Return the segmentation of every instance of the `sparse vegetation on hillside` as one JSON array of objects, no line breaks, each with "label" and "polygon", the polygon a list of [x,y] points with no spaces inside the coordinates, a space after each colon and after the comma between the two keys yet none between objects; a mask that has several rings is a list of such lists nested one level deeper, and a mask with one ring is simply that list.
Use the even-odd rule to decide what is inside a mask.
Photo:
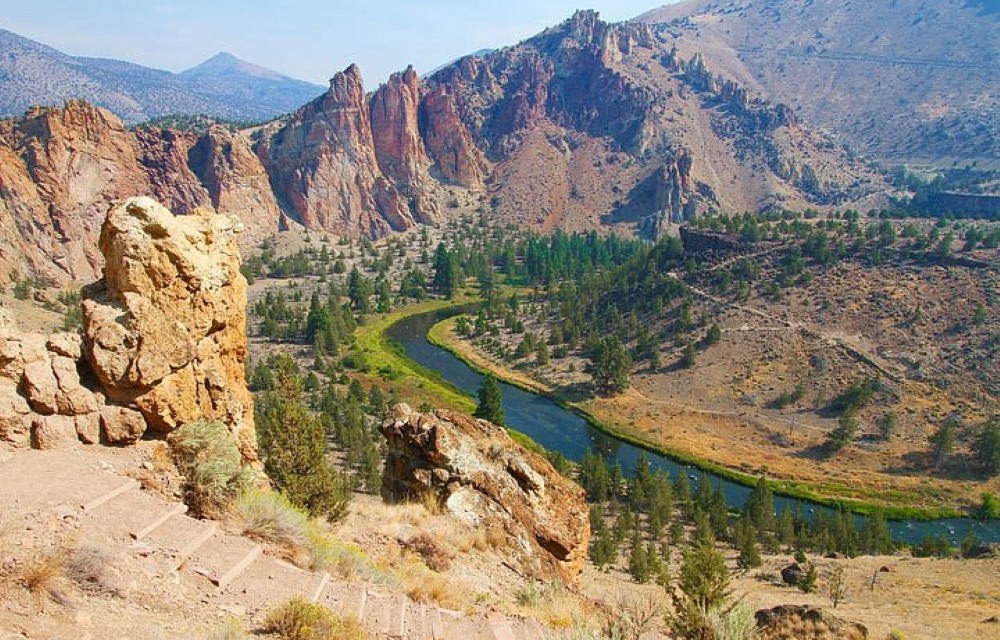
[{"label": "sparse vegetation on hillside", "polygon": [[338,615],[328,608],[301,598],[293,598],[268,613],[263,626],[266,632],[275,634],[283,640],[367,640],[370,636],[356,620]]},{"label": "sparse vegetation on hillside", "polygon": [[171,433],[169,440],[172,454],[177,467],[185,477],[185,500],[195,513],[217,517],[225,514],[240,492],[252,486],[257,478],[255,472],[243,463],[239,450],[234,439],[222,422],[201,420],[188,423]]}]

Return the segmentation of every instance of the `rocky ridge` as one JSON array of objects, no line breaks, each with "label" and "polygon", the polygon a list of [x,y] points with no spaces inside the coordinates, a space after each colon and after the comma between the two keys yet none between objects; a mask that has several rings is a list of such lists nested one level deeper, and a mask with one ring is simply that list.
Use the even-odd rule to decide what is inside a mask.
[{"label": "rocky ridge", "polygon": [[376,237],[442,219],[442,203],[487,198],[495,214],[512,223],[543,230],[607,228],[656,236],[669,223],[712,212],[875,204],[883,182],[823,138],[804,129],[788,108],[763,101],[743,85],[708,70],[701,56],[682,57],[669,33],[641,24],[607,24],[593,11],[585,11],[519,45],[456,61],[422,81],[412,68],[394,75],[371,94],[365,94],[359,69],[353,65],[331,79],[329,90],[288,117],[251,132],[234,132],[216,126],[203,135],[155,129],[129,131],[109,112],[75,101],[60,109],[38,109],[17,120],[0,123],[0,234],[11,248],[0,253],[0,271],[38,275],[56,282],[88,280],[100,271],[101,255],[94,249],[99,222],[109,202],[133,194],[151,194],[180,214],[207,207],[240,218],[248,230],[244,242],[257,241],[291,222],[340,235]]},{"label": "rocky ridge", "polygon": [[996,4],[977,0],[942,0],[931,4],[917,0],[896,0],[890,3],[859,3],[842,0],[823,2],[788,0],[754,3],[735,1],[688,0],[661,7],[636,19],[674,40],[686,59],[701,52],[706,65],[773,101],[788,104],[804,124],[825,129],[857,150],[889,162],[996,161],[1000,153],[1000,106],[997,68],[1000,63],[1000,42]]},{"label": "rocky ridge", "polygon": [[476,528],[500,528],[510,537],[511,558],[522,575],[543,580],[557,579],[566,584],[575,584],[586,561],[590,534],[588,511],[582,489],[556,472],[548,462],[515,443],[503,429],[489,422],[442,410],[420,414],[404,404],[394,407],[380,429],[388,444],[384,477],[383,493],[390,499],[430,496],[441,503],[452,516]]},{"label": "rocky ridge", "polygon": [[17,330],[12,321],[4,322],[0,345],[0,442],[8,449],[31,447],[41,449],[75,448],[81,444],[129,445],[148,432],[163,435],[193,419],[221,420],[230,428],[247,463],[258,462],[251,396],[243,379],[246,354],[246,281],[239,271],[239,255],[234,238],[238,228],[236,221],[207,212],[177,218],[150,198],[133,198],[111,207],[102,230],[100,248],[106,261],[103,279],[88,288],[83,304],[84,334],[58,333],[49,336]]}]

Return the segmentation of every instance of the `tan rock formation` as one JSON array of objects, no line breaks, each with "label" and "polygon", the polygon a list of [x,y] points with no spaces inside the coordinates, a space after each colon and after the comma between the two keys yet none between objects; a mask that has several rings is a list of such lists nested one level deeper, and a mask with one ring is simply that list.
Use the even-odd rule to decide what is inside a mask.
[{"label": "tan rock formation", "polygon": [[556,472],[546,460],[515,443],[504,429],[485,421],[442,410],[429,415],[416,412],[406,405],[398,405],[380,427],[388,444],[383,491],[390,498],[434,495],[457,518],[477,527],[499,527],[511,538],[511,555],[524,575],[545,580],[558,579],[570,585],[576,581],[585,562],[590,535],[589,514],[582,489]]},{"label": "tan rock formation", "polygon": [[[257,461],[252,402],[244,377],[246,350],[246,281],[239,271],[239,255],[235,240],[239,222],[207,211],[177,218],[151,198],[132,198],[112,207],[101,232],[100,247],[106,259],[104,279],[88,289],[84,302],[84,354],[111,402],[137,407],[152,429],[164,434],[189,421],[202,418],[223,420],[238,439],[245,460]],[[134,435],[130,425],[115,431],[104,424],[103,432],[116,440],[127,440]]]}]

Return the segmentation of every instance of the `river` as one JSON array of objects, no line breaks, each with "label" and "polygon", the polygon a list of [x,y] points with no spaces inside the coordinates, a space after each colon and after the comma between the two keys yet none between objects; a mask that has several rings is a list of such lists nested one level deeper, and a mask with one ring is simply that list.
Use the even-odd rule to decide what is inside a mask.
[{"label": "river", "polygon": [[[628,476],[635,468],[641,449],[598,430],[582,418],[548,398],[501,382],[506,421],[509,427],[526,435],[548,450],[559,452],[570,460],[579,462],[587,450],[602,452],[609,460],[617,460]],[[387,330],[387,335],[401,347],[410,359],[439,373],[442,378],[464,392],[475,396],[482,380],[481,375],[451,353],[427,341],[427,331],[439,321],[454,314],[454,309],[415,315],[402,319]],[[956,546],[971,528],[979,541],[1000,543],[1000,521],[984,521],[967,518],[953,518],[930,521],[902,520],[889,522],[895,540],[912,544],[928,536],[944,536]],[[683,473],[691,476],[693,488],[703,473],[698,469],[683,465],[667,457],[651,452],[645,452],[653,468],[668,470],[672,474]],[[724,495],[729,505],[739,507],[750,494],[751,488],[721,478]],[[827,508],[807,501],[775,495],[775,506],[779,513],[787,505],[794,511],[800,504],[807,515]],[[708,474],[713,486],[721,480],[718,476]]]}]

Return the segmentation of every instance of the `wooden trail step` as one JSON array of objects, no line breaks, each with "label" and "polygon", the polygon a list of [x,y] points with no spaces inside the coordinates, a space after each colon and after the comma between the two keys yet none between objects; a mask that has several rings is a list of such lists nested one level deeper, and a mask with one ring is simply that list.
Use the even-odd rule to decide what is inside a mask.
[{"label": "wooden trail step", "polygon": [[233,566],[220,576],[212,579],[212,582],[221,589],[224,589],[260,557],[263,551],[263,547],[257,543]]},{"label": "wooden trail step", "polygon": [[93,511],[118,496],[140,486],[137,480],[130,479],[115,488],[91,500],[80,505],[83,512],[86,513]]},{"label": "wooden trail step", "polygon": [[330,575],[326,572],[321,572],[319,580],[312,592],[310,596],[310,602],[318,603],[323,593],[330,581]]},{"label": "wooden trail step", "polygon": [[141,541],[150,534],[173,517],[179,515],[183,515],[187,510],[187,506],[182,503],[178,503],[147,524],[143,527],[137,530],[130,531],[130,536],[137,541]]},{"label": "wooden trail step", "polygon": [[214,537],[218,529],[218,524],[213,521],[208,521],[204,526],[202,531],[175,553],[175,569],[180,569],[188,559],[192,556],[207,542]]},{"label": "wooden trail step", "polygon": [[354,617],[362,622],[364,612],[366,596],[366,589],[363,585],[333,581],[331,580],[321,594],[317,602],[341,615]]},{"label": "wooden trail step", "polygon": [[241,608],[253,614],[266,612],[282,602],[292,597],[311,598],[316,588],[316,575],[282,561],[265,555],[259,557],[225,587],[216,592],[217,600],[223,604]]},{"label": "wooden trail step", "polygon": [[493,636],[493,640],[517,640],[510,622],[504,615],[497,612],[491,612],[487,614],[487,621],[492,632]]},{"label": "wooden trail step", "polygon": [[444,635],[445,631],[441,611],[437,606],[429,608],[428,615],[430,622],[431,636],[432,640],[444,640]]}]

